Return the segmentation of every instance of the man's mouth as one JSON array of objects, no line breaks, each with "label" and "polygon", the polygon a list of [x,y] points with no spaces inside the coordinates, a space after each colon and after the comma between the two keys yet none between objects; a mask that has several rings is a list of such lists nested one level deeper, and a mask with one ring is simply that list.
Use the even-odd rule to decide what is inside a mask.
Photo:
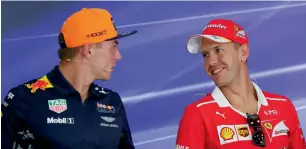
[{"label": "man's mouth", "polygon": [[112,65],[114,66],[110,67],[110,70],[113,71],[114,71],[114,69],[116,65]]},{"label": "man's mouth", "polygon": [[216,75],[224,69],[224,67],[220,67],[222,68],[217,68],[212,70],[211,73],[212,75]]}]

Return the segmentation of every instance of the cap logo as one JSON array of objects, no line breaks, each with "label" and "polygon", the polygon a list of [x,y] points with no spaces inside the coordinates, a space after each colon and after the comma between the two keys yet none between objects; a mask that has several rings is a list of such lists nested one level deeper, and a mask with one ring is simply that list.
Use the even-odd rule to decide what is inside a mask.
[{"label": "cap logo", "polygon": [[245,39],[246,38],[245,31],[243,30],[241,30],[237,32],[236,35],[237,36],[238,36]]},{"label": "cap logo", "polygon": [[95,37],[100,36],[107,35],[107,31],[105,29],[103,30],[98,32],[87,34],[86,37],[87,38]]},{"label": "cap logo", "polygon": [[204,28],[204,30],[208,28],[216,28],[225,29],[228,27],[221,24],[210,24],[208,25]]},{"label": "cap logo", "polygon": [[234,28],[237,33],[239,30],[239,28],[235,25],[234,24]]}]

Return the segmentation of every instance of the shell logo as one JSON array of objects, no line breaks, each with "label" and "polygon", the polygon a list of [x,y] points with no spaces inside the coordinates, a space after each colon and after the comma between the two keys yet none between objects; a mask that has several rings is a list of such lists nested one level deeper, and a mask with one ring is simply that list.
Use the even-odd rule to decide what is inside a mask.
[{"label": "shell logo", "polygon": [[231,128],[227,127],[225,127],[221,129],[220,133],[221,137],[225,140],[229,140],[233,139],[234,133],[234,132]]},{"label": "shell logo", "polygon": [[249,131],[247,127],[240,127],[242,128],[238,128],[238,134],[241,136],[245,137],[249,136],[250,132],[249,134]]}]

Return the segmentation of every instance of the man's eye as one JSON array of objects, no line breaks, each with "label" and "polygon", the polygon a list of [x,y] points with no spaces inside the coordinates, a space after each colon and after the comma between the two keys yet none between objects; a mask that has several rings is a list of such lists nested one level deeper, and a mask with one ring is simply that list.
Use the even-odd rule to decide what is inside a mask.
[{"label": "man's eye", "polygon": [[202,55],[204,58],[208,56],[208,54],[207,53],[203,53]]},{"label": "man's eye", "polygon": [[216,48],[216,51],[219,52],[220,52],[224,50],[220,48]]},{"label": "man's eye", "polygon": [[113,43],[110,47],[110,48],[115,49],[118,45],[115,43]]}]

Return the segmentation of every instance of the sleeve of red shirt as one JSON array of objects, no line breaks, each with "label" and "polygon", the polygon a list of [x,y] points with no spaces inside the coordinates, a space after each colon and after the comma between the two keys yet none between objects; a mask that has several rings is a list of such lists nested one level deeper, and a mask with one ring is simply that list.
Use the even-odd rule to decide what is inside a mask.
[{"label": "sleeve of red shirt", "polygon": [[290,122],[291,123],[290,127],[291,126],[289,134],[289,149],[306,149],[306,147],[305,138],[304,138],[302,129],[300,125],[300,121],[299,121],[297,112],[294,106],[290,100],[289,99],[290,105],[290,113],[291,118],[292,118]]},{"label": "sleeve of red shirt", "polygon": [[186,107],[186,108],[179,124],[178,132],[177,136],[176,145],[176,149],[205,149],[205,139],[206,141],[205,134],[205,128],[201,113],[200,112],[198,108],[194,105],[190,105]]}]

